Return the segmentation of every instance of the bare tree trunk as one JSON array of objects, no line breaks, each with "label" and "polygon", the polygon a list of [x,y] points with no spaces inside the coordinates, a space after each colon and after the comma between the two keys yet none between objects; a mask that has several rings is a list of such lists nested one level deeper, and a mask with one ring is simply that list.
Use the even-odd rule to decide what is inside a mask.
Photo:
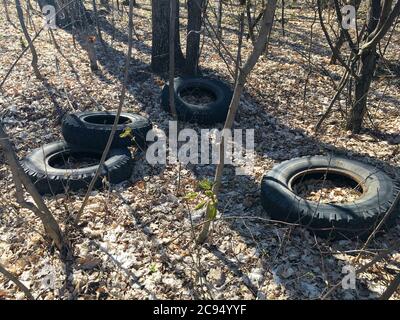
[{"label": "bare tree trunk", "polygon": [[98,36],[101,44],[102,44],[103,48],[105,48],[104,42],[102,38],[102,35],[98,19],[98,13],[97,9],[96,0],[92,0],[93,11],[95,20],[96,27]]},{"label": "bare tree trunk", "polygon": [[[244,17],[245,13],[246,12],[242,11],[239,16],[239,27],[238,44],[236,61],[235,76],[235,85],[237,80],[240,67],[241,67],[241,54],[243,38],[244,28]],[[246,0],[240,0],[240,3],[242,6],[246,5]]]},{"label": "bare tree trunk", "polygon": [[23,13],[21,5],[20,0],[15,0],[16,7],[19,21],[26,40],[28,43],[28,45],[32,55],[32,60],[31,64],[33,68],[35,75],[38,80],[42,80],[43,78],[39,70],[38,65],[38,58],[36,50],[33,44],[30,36],[26,27],[23,15]]},{"label": "bare tree trunk", "polygon": [[72,27],[79,28],[86,27],[88,24],[88,19],[87,12],[84,5],[83,0],[73,0],[75,1],[67,0],[57,0],[60,4],[61,7],[64,7],[63,12],[65,15],[68,22],[74,26]]},{"label": "bare tree trunk", "polygon": [[[76,32],[76,36],[79,41],[81,45],[87,52],[89,60],[90,69],[93,71],[97,71],[99,68],[97,62],[96,49],[95,44],[97,40],[97,37],[94,30],[92,30],[86,14],[86,10],[82,2],[82,6],[77,6],[72,9],[74,13],[70,15],[74,25],[73,32]],[[101,33],[100,28],[97,22],[97,9],[96,11],[95,17],[96,21],[96,24],[101,43],[104,45],[104,43],[101,37]]]},{"label": "bare tree trunk", "polygon": [[[169,26],[170,0],[152,0],[152,48],[151,67],[154,72],[159,73],[168,71],[169,61]],[[175,21],[175,67],[182,70],[184,69],[185,61],[180,45],[179,26],[179,0],[177,0],[177,13]]]},{"label": "bare tree trunk", "polygon": [[355,79],[355,101],[353,104],[347,124],[347,130],[350,130],[354,133],[359,133],[361,129],[364,116],[366,112],[367,106],[367,99],[372,80],[376,67],[377,61],[376,46],[375,46],[363,54],[362,53],[357,74],[359,79]]},{"label": "bare tree trunk", "polygon": [[[361,129],[364,116],[367,110],[367,98],[376,68],[378,58],[377,53],[377,47],[379,43],[385,36],[399,15],[400,13],[400,1],[388,0],[383,1],[377,0],[369,0],[369,7],[366,26],[363,27],[363,35],[360,42],[358,35],[356,41],[353,40],[348,30],[341,26],[341,32],[343,36],[350,48],[351,52],[349,64],[345,63],[342,56],[338,50],[333,44],[323,23],[321,7],[322,0],[318,0],[318,11],[322,28],[332,51],[335,57],[348,72],[352,76],[348,79],[354,84],[354,100],[349,114],[347,119],[346,128],[354,133],[359,133]],[[341,11],[341,6],[339,0],[333,0],[335,8],[338,24],[340,25],[343,18]]]},{"label": "bare tree trunk", "polygon": [[[123,3],[123,5],[127,5],[128,7],[129,3],[129,0],[124,0]],[[137,5],[136,0],[133,0],[133,5],[136,6]]]},{"label": "bare tree trunk", "polygon": [[217,29],[216,27],[218,38],[222,39],[222,25],[223,7],[223,1],[221,0],[217,0]]},{"label": "bare tree trunk", "polygon": [[170,56],[169,63],[169,101],[170,111],[176,120],[177,116],[175,105],[174,80],[175,70],[175,36],[176,38],[175,30],[176,32],[175,26],[176,12],[177,8],[175,0],[171,0],[170,9],[169,37],[169,58]]},{"label": "bare tree trunk", "polygon": [[[366,112],[367,104],[367,97],[376,67],[377,61],[376,44],[375,44],[362,52],[359,61],[358,69],[356,73],[358,77],[355,81],[355,100],[351,109],[350,115],[347,122],[347,130],[350,130],[355,133],[359,133],[361,129],[364,116]],[[368,23],[366,33],[364,37],[363,42],[367,41],[369,37],[377,27],[382,10],[380,0],[370,0],[370,7]]]},{"label": "bare tree trunk", "polygon": [[100,0],[101,7],[102,6],[108,10],[108,12],[111,8],[109,2],[109,0]]},{"label": "bare tree trunk", "polygon": [[202,15],[204,0],[188,0],[188,17],[187,34],[186,57],[186,64],[185,71],[186,75],[191,76],[196,76],[198,72],[199,51],[200,45],[200,34],[202,23]]},{"label": "bare tree trunk", "polygon": [[[267,6],[263,11],[263,15],[259,35],[255,43],[254,48],[243,67],[240,69],[233,94],[224,128],[225,129],[231,129],[240,103],[240,98],[246,82],[247,77],[254,67],[257,62],[260,55],[264,52],[269,40],[269,36],[273,25],[276,7],[276,0],[267,0]],[[219,148],[220,152],[220,158],[217,167],[214,180],[213,191],[215,196],[218,196],[224,165],[224,148],[225,134],[226,130],[223,131]],[[203,228],[197,240],[198,244],[205,241],[208,235],[208,231],[212,220],[208,220],[203,226]]]},{"label": "bare tree trunk", "polygon": [[89,35],[85,32],[82,34],[77,36],[80,37],[83,44],[84,49],[87,51],[90,64],[90,68],[93,72],[99,69],[98,67],[96,54],[95,45],[96,38],[95,36]]},{"label": "bare tree trunk", "polygon": [[282,4],[281,11],[281,23],[282,35],[285,36],[285,1],[283,0],[281,0]]},{"label": "bare tree trunk", "polygon": [[249,0],[247,1],[246,2],[247,22],[248,24],[248,36],[249,37],[254,46],[255,38],[253,24],[253,20],[251,14],[251,1]]},{"label": "bare tree trunk", "polygon": [[[31,211],[40,218],[42,222],[47,235],[53,240],[57,248],[62,252],[66,249],[61,231],[57,222],[47,207],[42,198],[29,178],[25,173],[18,160],[13,149],[9,139],[1,124],[0,126],[0,143],[7,161],[11,170],[13,179],[16,189],[17,202],[23,207]],[[22,185],[24,186],[26,190],[34,200],[35,204],[28,202],[24,200]]]}]

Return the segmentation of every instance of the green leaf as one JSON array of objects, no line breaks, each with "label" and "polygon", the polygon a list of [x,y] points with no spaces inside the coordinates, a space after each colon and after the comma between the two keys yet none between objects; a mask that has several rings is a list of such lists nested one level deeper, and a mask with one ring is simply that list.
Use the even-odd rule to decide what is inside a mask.
[{"label": "green leaf", "polygon": [[132,129],[130,127],[126,127],[128,128],[125,128],[123,132],[119,135],[120,137],[121,138],[132,137]]},{"label": "green leaf", "polygon": [[205,195],[211,198],[213,198],[214,194],[215,193],[211,190],[206,190],[205,193]]},{"label": "green leaf", "polygon": [[203,179],[205,180],[201,180],[198,184],[199,188],[206,191],[206,190],[210,190],[212,189],[212,185],[213,185],[211,181],[207,179]]},{"label": "green leaf", "polygon": [[184,197],[184,199],[188,200],[192,200],[196,198],[198,195],[198,193],[196,192],[188,192]]},{"label": "green leaf", "polygon": [[150,273],[154,273],[157,272],[157,268],[156,264],[152,263],[151,265],[150,263],[149,269]]},{"label": "green leaf", "polygon": [[213,203],[209,202],[207,208],[207,215],[208,219],[213,220],[216,218],[217,212],[217,208],[216,203]]},{"label": "green leaf", "polygon": [[20,38],[20,44],[23,50],[24,49],[27,47],[27,44],[21,36]]},{"label": "green leaf", "polygon": [[195,210],[199,210],[199,209],[203,208],[207,201],[204,200],[200,202],[195,208]]}]

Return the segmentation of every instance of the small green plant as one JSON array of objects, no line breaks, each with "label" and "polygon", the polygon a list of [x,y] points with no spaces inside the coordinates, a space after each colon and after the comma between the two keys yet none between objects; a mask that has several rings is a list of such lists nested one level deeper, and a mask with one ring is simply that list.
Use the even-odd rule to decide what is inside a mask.
[{"label": "small green plant", "polygon": [[123,132],[119,135],[121,139],[122,138],[126,138],[128,137],[132,139],[133,141],[134,139],[134,137],[132,133],[132,128],[128,127],[126,127]]},{"label": "small green plant", "polygon": [[214,184],[209,180],[206,179],[199,181],[198,186],[201,191],[199,192],[190,192],[186,194],[184,198],[191,201],[196,200],[201,195],[206,198],[202,200],[195,205],[195,210],[199,210],[206,207],[206,214],[205,219],[202,230],[197,239],[197,243],[203,243],[208,236],[211,223],[216,218],[217,214],[217,210],[218,200],[215,194],[212,189]]},{"label": "small green plant", "polygon": [[128,127],[126,127],[123,132],[120,133],[119,137],[122,138],[130,138],[134,145],[140,148],[141,149],[137,143],[136,144],[135,136],[133,134],[132,128]]},{"label": "small green plant", "polygon": [[155,263],[151,263],[149,266],[149,270],[152,275],[154,273],[157,272],[157,267]]},{"label": "small green plant", "polygon": [[23,50],[27,47],[27,42],[26,44],[25,40],[21,37],[19,38],[21,47]]}]

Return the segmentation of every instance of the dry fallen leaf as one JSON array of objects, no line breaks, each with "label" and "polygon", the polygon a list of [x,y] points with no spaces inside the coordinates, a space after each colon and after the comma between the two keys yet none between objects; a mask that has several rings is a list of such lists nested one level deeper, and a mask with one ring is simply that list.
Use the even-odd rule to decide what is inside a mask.
[{"label": "dry fallen leaf", "polygon": [[86,256],[86,257],[77,259],[78,267],[81,269],[86,270],[90,270],[95,268],[99,266],[102,262],[102,260],[96,257],[90,256]]}]

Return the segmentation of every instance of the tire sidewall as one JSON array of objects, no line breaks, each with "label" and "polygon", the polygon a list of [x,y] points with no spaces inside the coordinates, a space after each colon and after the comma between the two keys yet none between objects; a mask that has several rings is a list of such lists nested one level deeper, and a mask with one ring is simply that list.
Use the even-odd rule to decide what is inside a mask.
[{"label": "tire sidewall", "polygon": [[[81,146],[73,145],[67,143],[63,141],[58,141],[43,146],[34,150],[31,154],[21,161],[21,165],[34,183],[41,194],[47,194],[64,192],[65,186],[69,185],[71,190],[77,190],[87,186],[95,175],[98,165],[75,169],[61,169],[52,167],[48,163],[48,159],[52,156],[58,153],[71,151],[79,153],[86,152],[95,153],[101,156],[100,151],[87,149]],[[131,155],[128,149],[111,149],[107,157],[98,179],[95,184],[95,188],[100,186],[102,177],[107,177],[111,183],[117,183],[130,178],[133,165]]]},{"label": "tire sidewall", "polygon": [[[372,228],[380,219],[389,208],[395,197],[395,190],[393,180],[382,171],[370,165],[341,157],[334,157],[315,156],[294,159],[284,162],[274,167],[268,174],[263,177],[261,184],[261,198],[263,206],[273,219],[289,221],[295,223],[299,222],[315,230],[322,229],[328,229],[332,227],[352,235],[360,231]],[[289,188],[289,180],[296,174],[308,169],[329,167],[346,171],[351,175],[356,176],[364,181],[365,190],[363,196],[351,203],[337,203],[328,204],[309,201],[298,196]],[[394,219],[387,219],[387,225],[393,224]]]},{"label": "tire sidewall", "polygon": [[[205,77],[199,78],[179,78],[174,79],[174,85],[175,103],[178,116],[180,120],[191,122],[196,122],[204,124],[210,124],[225,121],[229,109],[229,105],[232,97],[232,92],[228,85],[221,81]],[[216,100],[208,104],[200,105],[191,104],[182,99],[180,94],[185,88],[196,87],[203,87],[215,94]],[[164,110],[169,112],[169,103],[168,99],[169,95],[169,86],[167,83],[163,88],[161,96],[161,104]]]}]

